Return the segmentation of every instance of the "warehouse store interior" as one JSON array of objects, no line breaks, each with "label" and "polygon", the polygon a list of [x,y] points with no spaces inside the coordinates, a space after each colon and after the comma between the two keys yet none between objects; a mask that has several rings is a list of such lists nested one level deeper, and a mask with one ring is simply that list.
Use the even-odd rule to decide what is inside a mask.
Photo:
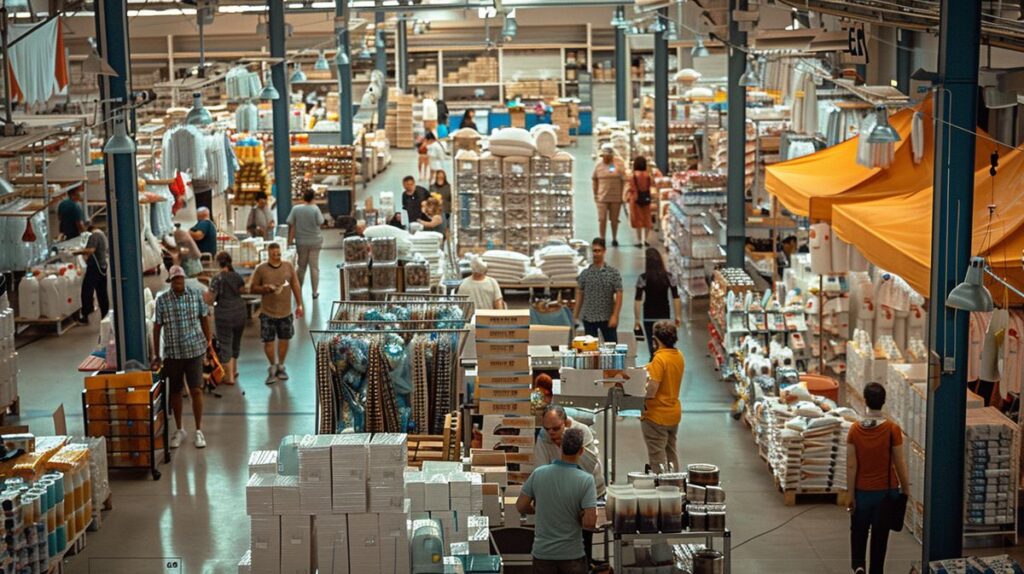
[{"label": "warehouse store interior", "polygon": [[2,0],[0,6],[0,58],[7,69],[0,109],[0,574],[488,574],[530,572],[645,574],[1024,573],[1021,383],[1024,361],[1024,4],[975,0],[482,0]]}]

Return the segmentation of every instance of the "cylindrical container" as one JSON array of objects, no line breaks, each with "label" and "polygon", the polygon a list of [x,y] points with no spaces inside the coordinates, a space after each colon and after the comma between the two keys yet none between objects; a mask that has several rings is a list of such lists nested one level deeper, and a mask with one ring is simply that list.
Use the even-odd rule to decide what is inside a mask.
[{"label": "cylindrical container", "polygon": [[639,491],[642,490],[649,490],[653,491],[655,488],[655,481],[653,475],[649,475],[649,478],[640,478],[635,480],[633,484],[634,488]]},{"label": "cylindrical container", "polygon": [[659,500],[659,521],[662,532],[680,532],[682,529],[682,498],[678,486],[660,486],[656,489]]},{"label": "cylindrical container", "polygon": [[625,533],[632,533],[637,531],[637,496],[635,492],[632,488],[625,488],[617,493],[615,505],[615,514],[613,520],[613,527],[616,532]]},{"label": "cylindrical container", "polygon": [[724,559],[722,553],[711,549],[702,549],[695,554],[693,560],[693,574],[724,574]]},{"label": "cylindrical container", "polygon": [[675,472],[669,472],[658,475],[658,484],[661,486],[675,486],[682,490],[684,490],[686,486],[686,477],[685,473]]},{"label": "cylindrical container", "polygon": [[688,483],[704,486],[711,486],[719,484],[719,470],[717,466],[709,464],[691,464],[687,466],[688,476]]},{"label": "cylindrical container", "polygon": [[673,554],[671,546],[666,542],[662,541],[652,543],[651,548],[651,560],[656,564],[671,564],[673,561]]},{"label": "cylindrical container", "polygon": [[638,471],[634,471],[627,474],[627,479],[630,485],[635,484],[636,479],[642,479],[651,478],[651,476],[644,472]]},{"label": "cylindrical container", "polygon": [[723,510],[709,510],[707,514],[707,530],[714,531],[725,531],[726,516],[726,512]]},{"label": "cylindrical container", "polygon": [[691,504],[687,504],[687,511],[689,523],[689,527],[691,531],[707,531],[707,510],[705,505]]},{"label": "cylindrical container", "polygon": [[638,516],[637,520],[639,533],[655,533],[659,531],[659,496],[657,492],[653,490],[641,490],[637,492],[638,508]]}]

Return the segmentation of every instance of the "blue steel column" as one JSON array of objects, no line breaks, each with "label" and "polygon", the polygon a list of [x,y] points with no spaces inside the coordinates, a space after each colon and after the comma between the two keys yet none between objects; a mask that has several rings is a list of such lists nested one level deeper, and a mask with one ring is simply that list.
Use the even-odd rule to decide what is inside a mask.
[{"label": "blue steel column", "polygon": [[[628,85],[629,79],[629,63],[627,59],[626,30],[621,26],[615,26],[615,92],[616,120],[625,122],[628,118],[628,108],[630,100]],[[625,9],[620,5],[616,10],[617,21],[624,19]]]},{"label": "blue steel column", "polygon": [[396,60],[396,85],[401,89],[403,93],[408,93],[408,43],[407,36],[408,30],[406,16],[403,14],[399,14],[397,19],[396,42],[395,56]]},{"label": "blue steel column", "polygon": [[[135,153],[108,155],[105,162],[105,192],[108,211],[112,307],[115,311],[114,320],[118,368],[124,368],[130,359],[145,365],[149,363],[144,306],[138,197]],[[101,100],[120,98],[120,103],[104,103],[103,116],[107,134],[113,129],[111,119],[116,111],[126,105],[131,87],[131,71],[126,7],[124,0],[98,0],[95,9],[95,15],[99,52],[116,72],[118,76],[100,76]],[[129,131],[133,131],[134,121],[127,115],[126,122]]]},{"label": "blue steel column", "polygon": [[348,0],[335,0],[335,22],[338,38],[338,46],[339,54],[344,53],[349,57],[339,62],[336,58],[339,83],[340,108],[339,112],[340,128],[340,145],[352,145],[354,140],[353,129],[353,105],[350,39],[348,10]]},{"label": "blue steel column", "polygon": [[[668,140],[669,124],[668,67],[668,43],[665,37],[665,31],[654,33],[654,96],[655,162],[661,172],[665,174],[669,174]],[[663,8],[657,13],[664,30],[668,14],[667,8]]]},{"label": "blue steel column", "polygon": [[[285,221],[290,213],[292,201],[291,191],[289,122],[289,112],[291,89],[287,76],[288,62],[282,62],[272,66],[272,80],[280,95],[272,104],[273,116],[273,136],[274,176],[276,192],[277,217],[279,222]],[[268,30],[271,56],[275,58],[286,58],[285,35],[285,3],[280,0],[268,0],[269,10]]]},{"label": "blue steel column", "polygon": [[388,86],[387,52],[386,47],[386,36],[384,31],[385,19],[385,14],[382,10],[378,10],[375,14],[376,55],[376,69],[380,71],[383,76],[383,90],[378,100],[377,121],[377,129],[385,129],[386,125]]},{"label": "blue steel column", "polygon": [[738,48],[746,48],[747,34],[739,30],[738,23],[731,17],[735,10],[746,11],[748,5],[747,0],[730,0],[729,37],[730,44],[728,66],[728,116],[727,120],[728,138],[727,228],[727,264],[731,267],[743,268],[745,264],[745,212],[746,208],[745,195],[746,113],[745,109],[746,95],[746,88],[739,85],[739,78],[744,73],[746,65],[746,53]]},{"label": "blue steel column", "polygon": [[904,29],[897,29],[896,72],[897,89],[903,93],[909,95],[912,60],[912,51],[914,43],[914,36],[915,32]]},{"label": "blue steel column", "polygon": [[936,95],[935,116],[951,125],[935,125],[935,160],[929,317],[930,323],[929,343],[932,357],[929,366],[930,383],[928,397],[923,562],[962,556],[966,397],[969,313],[953,311],[945,306],[946,296],[965,276],[971,254],[975,155],[977,119],[981,0],[942,0],[937,74],[942,78]]}]

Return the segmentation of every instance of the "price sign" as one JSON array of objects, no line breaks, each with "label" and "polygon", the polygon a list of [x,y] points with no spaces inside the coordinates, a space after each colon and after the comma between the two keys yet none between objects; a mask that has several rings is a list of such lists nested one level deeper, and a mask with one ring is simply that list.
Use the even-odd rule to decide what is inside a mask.
[{"label": "price sign", "polygon": [[868,48],[867,35],[863,23],[859,22],[855,22],[847,25],[844,30],[847,34],[848,47],[845,51],[849,56],[845,59],[851,63],[860,64],[868,64],[870,60]]}]

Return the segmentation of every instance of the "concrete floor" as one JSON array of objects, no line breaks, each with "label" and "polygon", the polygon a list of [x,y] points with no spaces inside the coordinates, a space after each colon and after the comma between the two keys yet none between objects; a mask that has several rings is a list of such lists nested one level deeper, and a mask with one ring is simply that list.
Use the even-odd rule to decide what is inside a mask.
[{"label": "concrete floor", "polygon": [[[241,385],[222,389],[223,398],[208,398],[205,426],[209,447],[198,451],[188,441],[162,469],[164,478],[155,482],[146,474],[113,476],[113,509],[99,532],[89,533],[86,551],[66,564],[68,574],[140,574],[180,572],[166,567],[170,559],[179,559],[186,573],[235,573],[237,560],[248,547],[248,522],[245,511],[246,466],[250,450],[275,448],[283,435],[312,432],[314,421],[313,351],[307,330],[322,324],[338,289],[339,250],[323,252],[321,297],[313,302],[308,285],[305,292],[307,316],[300,320],[294,346],[287,360],[292,379],[270,387],[263,384],[266,368],[256,326],[246,330],[240,363]],[[680,446],[682,463],[707,462],[719,465],[728,496],[728,525],[732,529],[734,574],[770,573],[811,574],[849,572],[848,516],[845,509],[829,504],[786,507],[744,424],[729,418],[730,395],[706,355],[706,323],[702,310],[694,309],[692,321],[684,324],[681,345],[688,363],[682,393],[684,409]],[[95,344],[98,327],[77,327],[62,337],[46,337],[23,347],[20,351],[22,422],[41,435],[52,432],[51,413],[63,402],[71,433],[82,433],[81,375],[73,369]],[[588,239],[596,234],[596,211],[591,198],[589,176],[593,165],[590,140],[584,137],[573,151],[577,156],[577,235]],[[643,265],[642,254],[624,228],[619,234],[624,247],[609,250],[611,264],[623,271],[627,300],[623,310],[622,325],[632,325],[632,287]],[[618,423],[619,474],[642,467],[645,456],[637,420],[626,418]],[[892,572],[906,572],[920,555],[920,546],[906,533],[891,535],[888,566]],[[388,171],[370,184],[370,194],[389,189],[398,192],[401,176],[414,172],[415,154],[400,150]]]}]

